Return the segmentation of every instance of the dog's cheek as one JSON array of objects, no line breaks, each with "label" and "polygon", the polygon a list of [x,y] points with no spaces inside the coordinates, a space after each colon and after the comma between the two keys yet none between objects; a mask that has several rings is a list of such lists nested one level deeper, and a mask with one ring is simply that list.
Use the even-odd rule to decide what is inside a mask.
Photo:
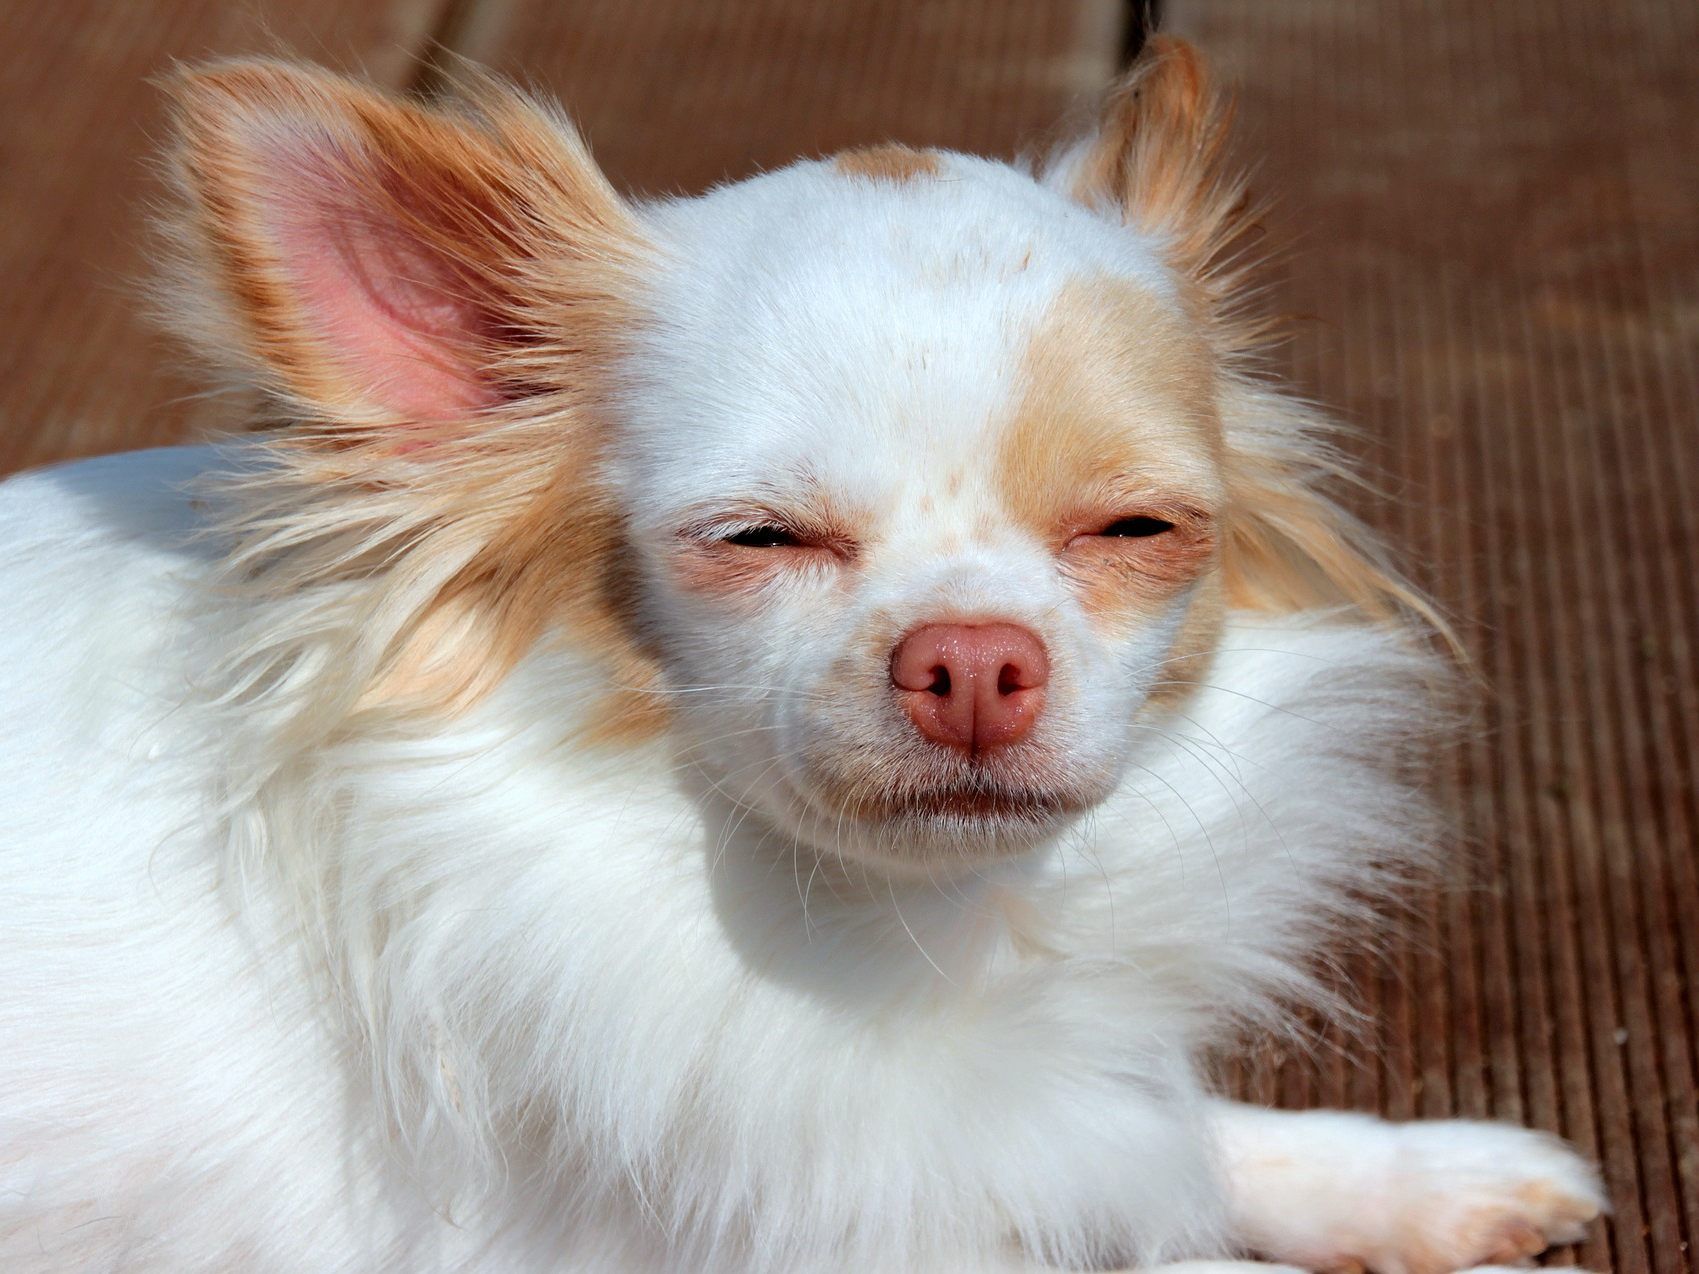
[{"label": "dog's cheek", "polygon": [[1161,651],[1146,659],[1140,671],[1141,709],[1158,710],[1176,707],[1194,695],[1202,685],[1221,642],[1227,614],[1220,575],[1213,572],[1202,577],[1182,600],[1183,609],[1178,613]]},{"label": "dog's cheek", "polygon": [[830,597],[812,589],[790,596],[770,591],[760,606],[739,606],[723,612],[691,641],[701,666],[702,683],[724,688],[701,696],[722,705],[715,722],[722,735],[722,756],[748,768],[778,760],[802,747],[820,728],[814,709],[831,689],[831,678],[821,673],[835,665],[843,616]]},{"label": "dog's cheek", "polygon": [[879,721],[878,691],[883,688],[889,659],[888,644],[867,635],[865,622],[849,598],[821,596],[791,613],[783,639],[774,643],[775,674],[781,686],[783,726],[775,742],[793,756],[820,759],[823,751],[833,751],[848,739],[866,740]]},{"label": "dog's cheek", "polygon": [[1133,710],[1135,688],[1125,660],[1126,640],[1108,637],[1076,602],[1056,608],[1043,635],[1051,651],[1052,685],[1040,729],[1046,741],[1068,757],[1069,768],[1101,769],[1124,750],[1126,726]]}]

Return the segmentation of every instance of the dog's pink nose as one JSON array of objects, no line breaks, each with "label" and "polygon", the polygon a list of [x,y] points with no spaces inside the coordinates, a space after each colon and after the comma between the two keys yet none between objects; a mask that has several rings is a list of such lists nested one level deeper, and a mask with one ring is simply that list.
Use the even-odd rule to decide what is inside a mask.
[{"label": "dog's pink nose", "polygon": [[929,740],[976,755],[1018,742],[1030,732],[1042,708],[1049,671],[1045,647],[1032,631],[1009,622],[930,624],[913,631],[896,646],[891,663],[891,677],[904,706],[920,733]]}]

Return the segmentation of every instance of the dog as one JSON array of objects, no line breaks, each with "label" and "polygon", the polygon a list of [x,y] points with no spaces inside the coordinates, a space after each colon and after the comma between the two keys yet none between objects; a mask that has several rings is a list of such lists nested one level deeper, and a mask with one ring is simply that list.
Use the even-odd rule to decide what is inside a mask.
[{"label": "dog", "polygon": [[1155,39],[1077,139],[1021,165],[889,144],[802,162],[690,198],[624,199],[555,110],[479,72],[429,106],[286,60],[217,62],[178,73],[163,310],[258,417],[223,443],[101,458],[13,478],[2,487],[0,901],[0,1266],[11,1271],[707,1271],[979,1274],[1098,1269],[1456,1271],[1578,1240],[1606,1202],[1592,1166],[1552,1137],[1503,1125],[1253,1109],[1219,1097],[1210,1074],[1230,1050],[1334,1003],[1316,957],[1375,918],[1444,840],[1412,767],[1448,723],[1436,614],[1329,491],[1345,471],[1326,420],[1267,373],[1268,330],[1247,307],[1254,209],[1227,153],[1227,111],[1193,48]]}]

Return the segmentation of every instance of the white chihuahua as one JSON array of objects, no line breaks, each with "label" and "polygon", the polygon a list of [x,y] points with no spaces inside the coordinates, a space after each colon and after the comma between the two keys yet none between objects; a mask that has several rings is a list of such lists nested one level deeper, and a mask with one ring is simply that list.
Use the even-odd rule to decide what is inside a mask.
[{"label": "white chihuahua", "polygon": [[224,445],[106,458],[16,478],[0,490],[0,856],[0,1266],[9,1271],[717,1271],[948,1274],[1185,1266],[1438,1274],[1574,1241],[1604,1204],[1593,1170],[1558,1141],[1507,1126],[1252,1110],[1210,1095],[1211,1056],[1327,997],[1309,974],[1316,951],[1426,857],[1434,836],[1408,764],[1435,726],[1428,610],[1320,486],[1340,473],[1317,416],[1256,371],[1264,333],[1242,314],[1243,187],[1223,166],[1224,115],[1189,47],[1161,40],[1108,99],[1095,132],[1030,168],[889,145],[799,164],[693,198],[632,205],[608,186],[567,122],[509,87],[478,78],[444,107],[404,103],[303,65],[237,61],[179,76],[173,317],[240,383],[260,391],[272,430]]}]

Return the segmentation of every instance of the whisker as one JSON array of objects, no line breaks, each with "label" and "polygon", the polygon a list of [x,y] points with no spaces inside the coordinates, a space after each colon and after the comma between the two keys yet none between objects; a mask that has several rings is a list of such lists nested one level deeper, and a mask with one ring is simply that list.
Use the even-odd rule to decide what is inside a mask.
[{"label": "whisker", "polygon": [[[1212,653],[1216,655],[1241,654],[1265,654],[1294,657],[1329,666],[1337,666],[1340,661],[1309,652],[1276,647],[1256,647],[1235,646],[1216,648]],[[1192,660],[1197,657],[1195,653],[1180,653],[1142,665],[1146,670],[1158,668],[1174,663]]]},{"label": "whisker", "polygon": [[[1283,853],[1296,871],[1296,860],[1280,826],[1260,800],[1244,781],[1242,776],[1227,771],[1223,765],[1223,771],[1231,777],[1246,797],[1256,809],[1269,829],[1279,842]],[[1201,754],[1198,758],[1206,766],[1211,764],[1211,758]],[[1249,843],[1249,837],[1247,832],[1247,848]]]},{"label": "whisker", "polygon": [[[828,702],[830,697],[817,692],[794,687],[787,687],[758,683],[703,683],[678,686],[661,686],[621,683],[618,688],[632,693],[663,697],[680,697],[688,695],[728,692],[757,692],[763,696],[769,695]],[[727,702],[746,702],[742,699],[733,700]]]},{"label": "whisker", "polygon": [[1154,682],[1151,687],[1187,686],[1232,695],[1322,728],[1323,723],[1281,705],[1272,703],[1236,689],[1199,681],[1180,679]]},{"label": "whisker", "polygon": [[1219,854],[1208,828],[1191,804],[1174,785],[1156,771],[1141,765],[1135,765],[1134,768],[1146,773],[1163,785],[1180,803],[1192,817],[1204,839],[1214,863],[1228,920],[1231,924],[1231,900]]},{"label": "whisker", "polygon": [[887,876],[887,889],[896,916],[903,929],[927,963],[933,968],[944,981],[952,986],[956,985],[953,979],[948,976],[925,949],[903,915],[897,899],[893,880]]}]

